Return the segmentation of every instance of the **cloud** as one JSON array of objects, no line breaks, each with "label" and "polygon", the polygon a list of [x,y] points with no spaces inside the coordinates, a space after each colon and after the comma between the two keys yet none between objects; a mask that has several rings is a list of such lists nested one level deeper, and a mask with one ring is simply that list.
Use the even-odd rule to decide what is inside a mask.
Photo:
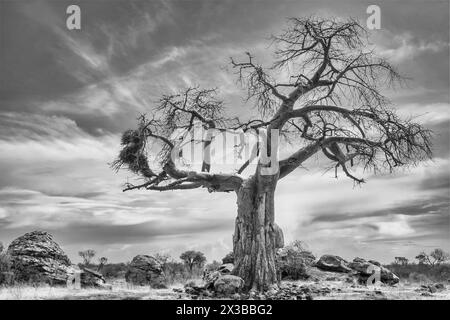
[{"label": "cloud", "polygon": [[383,44],[380,48],[377,48],[378,53],[382,56],[388,59],[393,63],[398,63],[403,62],[406,60],[412,60],[417,56],[448,50],[449,43],[441,40],[425,39],[418,39],[408,32],[401,34],[393,34],[388,31],[387,32],[376,34],[381,35],[381,39],[376,39]]},{"label": "cloud", "polygon": [[[0,235],[5,243],[31,229],[43,228],[51,232],[73,258],[81,248],[93,248],[108,255],[111,261],[122,261],[140,253],[168,251],[177,256],[181,251],[193,248],[204,251],[209,259],[218,259],[231,250],[233,225],[236,214],[235,194],[205,194],[204,190],[162,193],[140,191],[122,193],[122,183],[137,178],[124,172],[113,173],[108,165],[118,153],[120,131],[134,127],[138,114],[150,110],[161,94],[174,92],[186,86],[218,87],[229,113],[244,118],[252,116],[255,109],[243,103],[244,92],[236,83],[236,76],[225,68],[229,58],[250,50],[262,65],[270,65],[272,48],[268,47],[267,36],[280,32],[287,16],[317,14],[365,17],[366,5],[343,1],[336,5],[325,2],[284,2],[270,3],[229,1],[219,3],[174,1],[116,2],[105,9],[104,4],[82,1],[82,13],[85,17],[81,32],[65,31],[64,15],[66,2],[37,1],[26,5],[11,2],[1,6],[7,13],[2,16],[5,30],[15,30],[4,35],[0,97]],[[301,168],[279,182],[276,197],[276,221],[284,229],[287,242],[296,239],[306,240],[316,254],[328,252],[345,256],[358,255],[384,260],[395,255],[411,255],[427,246],[444,246],[448,236],[449,143],[448,38],[448,5],[415,3],[408,7],[382,3],[382,30],[372,32],[371,37],[380,52],[394,62],[401,72],[413,78],[408,86],[397,91],[386,91],[403,117],[416,119],[435,132],[435,160],[392,175],[369,176],[368,183],[361,187],[354,187],[351,181],[320,170],[323,159],[313,158],[308,170]]]}]

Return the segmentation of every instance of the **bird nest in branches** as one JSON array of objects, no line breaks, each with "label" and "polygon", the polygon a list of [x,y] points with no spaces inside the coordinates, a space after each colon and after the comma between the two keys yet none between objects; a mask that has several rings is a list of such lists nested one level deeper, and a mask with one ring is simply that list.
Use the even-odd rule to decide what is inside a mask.
[{"label": "bird nest in branches", "polygon": [[117,160],[112,163],[112,166],[116,171],[120,169],[123,165],[127,165],[130,171],[134,173],[140,173],[148,177],[154,176],[154,174],[149,167],[148,162],[148,158],[146,154],[145,148],[146,140],[143,130],[139,129],[135,130],[128,130],[123,133],[121,139],[121,145],[124,146],[120,152]]}]

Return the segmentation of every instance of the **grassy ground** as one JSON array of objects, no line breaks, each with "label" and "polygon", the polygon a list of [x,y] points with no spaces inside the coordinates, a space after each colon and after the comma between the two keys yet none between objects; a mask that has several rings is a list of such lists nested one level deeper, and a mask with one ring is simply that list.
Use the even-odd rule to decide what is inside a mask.
[{"label": "grassy ground", "polygon": [[[175,284],[166,289],[154,289],[144,286],[133,286],[128,284],[123,280],[117,280],[111,283],[111,290],[105,289],[96,289],[92,288],[77,290],[60,287],[40,286],[36,287],[32,286],[22,286],[6,287],[0,288],[0,300],[57,300],[61,299],[80,300],[152,300],[191,299],[187,294],[175,292],[173,289],[183,289],[182,284]],[[376,300],[380,299],[399,300],[428,300],[439,299],[450,300],[450,286],[443,291],[435,293],[431,295],[422,295],[422,292],[416,291],[422,283],[414,283],[403,281],[394,287],[387,286],[371,287],[362,286],[346,283],[338,278],[337,279],[324,281],[293,281],[299,286],[304,285],[314,287],[330,289],[328,294],[324,295],[314,296],[314,299],[319,300],[327,299],[334,300]]]},{"label": "grassy ground", "polygon": [[156,290],[146,286],[135,286],[127,284],[124,280],[117,280],[111,283],[111,289],[84,288],[79,290],[62,287],[53,287],[46,285],[35,286],[23,285],[18,285],[11,287],[0,287],[0,300],[58,300],[62,299],[79,300],[123,300],[130,299],[134,300],[139,299],[149,300],[156,299],[180,299],[179,294],[173,291],[174,288],[182,288],[181,284],[175,284],[166,289],[160,289]]}]

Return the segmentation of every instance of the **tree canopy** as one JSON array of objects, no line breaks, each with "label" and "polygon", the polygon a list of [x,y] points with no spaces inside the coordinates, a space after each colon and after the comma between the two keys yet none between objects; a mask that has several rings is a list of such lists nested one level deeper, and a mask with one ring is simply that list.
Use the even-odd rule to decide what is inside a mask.
[{"label": "tree canopy", "polygon": [[[350,165],[377,172],[383,169],[390,171],[400,166],[412,165],[431,156],[430,132],[412,120],[402,120],[391,106],[389,99],[381,93],[381,88],[392,86],[402,81],[401,75],[383,57],[378,57],[373,49],[369,47],[366,30],[355,20],[308,18],[291,18],[285,31],[272,37],[275,57],[272,66],[264,67],[256,62],[256,58],[248,52],[243,60],[231,59],[231,66],[236,72],[239,82],[247,92],[247,100],[252,101],[257,109],[249,121],[242,121],[236,117],[228,116],[216,89],[187,88],[179,93],[163,95],[151,114],[140,116],[137,128],[124,133],[122,139],[122,151],[113,165],[117,170],[123,166],[144,178],[145,182],[137,185],[127,184],[125,190],[140,188],[161,191],[198,188],[202,187],[212,191],[232,191],[240,187],[243,181],[241,174],[252,160],[261,155],[263,146],[258,144],[250,159],[244,159],[239,171],[226,173],[212,173],[209,148],[215,132],[238,131],[242,133],[266,130],[269,136],[273,130],[280,130],[280,136],[299,148],[289,156],[278,161],[279,178],[286,176],[319,151],[334,164],[337,176],[339,167],[347,177],[358,183],[364,182],[363,177],[356,177],[349,169]],[[203,163],[199,171],[185,170],[177,166],[172,155],[179,145],[187,142],[203,144]],[[196,140],[190,135],[196,125],[204,129],[210,129],[210,133]],[[156,166],[151,167],[148,152],[151,152],[151,158]]]}]

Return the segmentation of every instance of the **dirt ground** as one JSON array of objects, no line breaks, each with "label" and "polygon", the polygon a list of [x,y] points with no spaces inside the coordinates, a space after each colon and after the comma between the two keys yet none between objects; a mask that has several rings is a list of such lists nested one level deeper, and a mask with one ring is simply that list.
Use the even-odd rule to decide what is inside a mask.
[{"label": "dirt ground", "polygon": [[[446,288],[442,291],[433,293],[427,292],[420,286],[424,283],[410,283],[402,281],[395,286],[382,285],[369,287],[346,282],[341,274],[322,271],[320,277],[307,281],[283,281],[282,286],[310,287],[315,294],[310,297],[314,300],[409,300],[430,300],[439,299],[450,300],[450,284],[445,284]],[[193,298],[184,292],[182,284],[173,285],[166,289],[152,289],[148,287],[133,286],[128,284],[123,280],[116,280],[111,283],[110,289],[82,289],[78,290],[61,287],[40,286],[36,287],[28,286],[0,287],[0,300],[7,300],[11,299],[18,300],[87,300],[169,300],[173,299],[182,300],[188,300]]]}]

